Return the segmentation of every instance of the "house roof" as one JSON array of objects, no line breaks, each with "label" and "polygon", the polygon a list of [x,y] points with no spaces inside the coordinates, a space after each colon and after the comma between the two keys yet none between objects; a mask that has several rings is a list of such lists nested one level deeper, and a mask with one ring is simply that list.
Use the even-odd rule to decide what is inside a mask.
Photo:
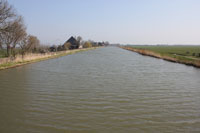
[{"label": "house roof", "polygon": [[71,37],[66,41],[68,42],[72,44],[72,45],[77,44],[77,41],[73,36]]}]

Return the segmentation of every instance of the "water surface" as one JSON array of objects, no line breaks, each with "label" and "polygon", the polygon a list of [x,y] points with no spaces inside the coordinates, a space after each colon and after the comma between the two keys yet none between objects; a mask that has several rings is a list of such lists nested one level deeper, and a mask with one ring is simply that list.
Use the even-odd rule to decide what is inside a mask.
[{"label": "water surface", "polygon": [[133,133],[140,132],[147,133],[172,132],[176,133],[189,132],[200,132],[200,69],[180,64],[173,63],[150,57],[138,55],[139,54],[113,47],[106,47],[57,58],[2,71],[0,71],[0,133],[51,133],[86,132],[118,132]]}]

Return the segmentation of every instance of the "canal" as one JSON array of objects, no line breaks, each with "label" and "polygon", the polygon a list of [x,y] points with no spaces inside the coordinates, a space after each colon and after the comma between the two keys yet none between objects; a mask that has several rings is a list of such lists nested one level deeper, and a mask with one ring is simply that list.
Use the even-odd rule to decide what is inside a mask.
[{"label": "canal", "polygon": [[189,132],[200,132],[200,69],[180,64],[173,63],[158,59],[141,55],[115,47],[106,47],[61,57],[56,59],[52,59],[7,70],[0,71],[0,133],[64,133],[79,132],[83,133],[94,132],[118,133],[138,132],[149,133],[172,132],[176,133]]}]

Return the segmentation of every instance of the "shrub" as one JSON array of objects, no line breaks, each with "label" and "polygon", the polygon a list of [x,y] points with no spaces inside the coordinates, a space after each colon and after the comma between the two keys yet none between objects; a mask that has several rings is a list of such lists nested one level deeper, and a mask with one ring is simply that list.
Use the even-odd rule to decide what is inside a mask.
[{"label": "shrub", "polygon": [[57,51],[63,51],[63,49],[62,45],[60,45],[57,47]]},{"label": "shrub", "polygon": [[88,48],[92,47],[92,44],[89,42],[85,42],[83,46],[84,48]]},{"label": "shrub", "polygon": [[71,47],[71,43],[69,42],[65,43],[63,46],[63,50],[69,50]]}]

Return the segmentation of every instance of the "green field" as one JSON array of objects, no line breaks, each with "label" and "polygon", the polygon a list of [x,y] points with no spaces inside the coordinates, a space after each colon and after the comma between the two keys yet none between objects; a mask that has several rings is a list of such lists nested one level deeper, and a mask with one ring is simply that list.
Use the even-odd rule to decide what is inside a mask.
[{"label": "green field", "polygon": [[162,55],[175,56],[180,56],[190,58],[200,59],[200,48],[199,44],[198,46],[191,45],[193,46],[186,45],[188,46],[178,45],[180,46],[176,45],[171,46],[167,45],[161,46],[163,45],[131,45],[133,46],[129,46],[131,47],[139,49],[143,49],[150,50],[154,52],[159,53]]}]

